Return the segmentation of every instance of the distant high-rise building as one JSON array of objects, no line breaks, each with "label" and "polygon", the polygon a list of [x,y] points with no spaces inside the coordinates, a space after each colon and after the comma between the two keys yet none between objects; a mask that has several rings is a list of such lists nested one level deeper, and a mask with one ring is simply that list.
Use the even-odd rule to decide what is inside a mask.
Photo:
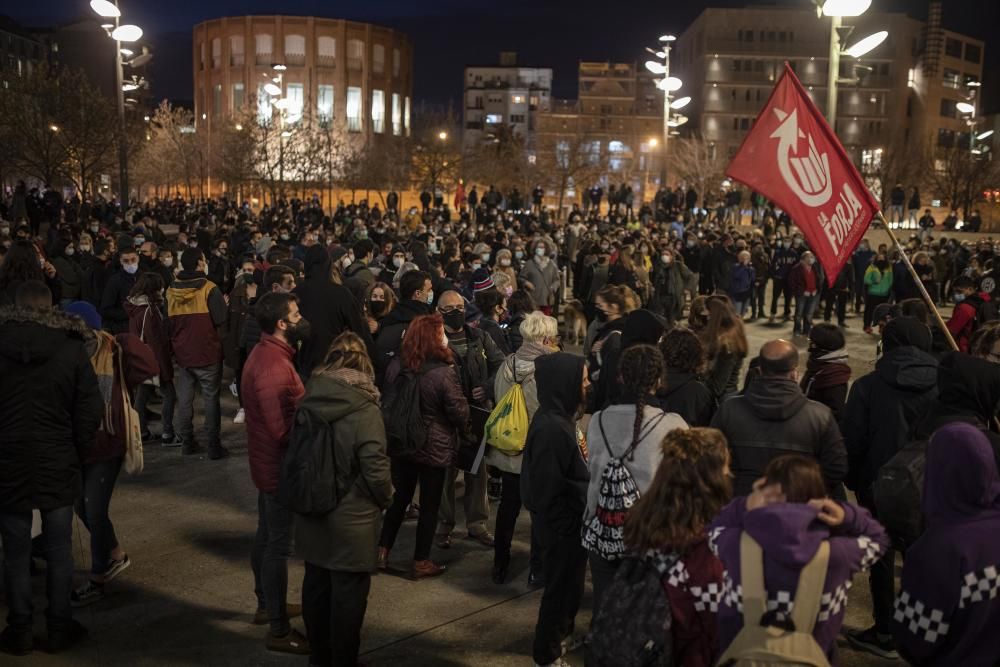
[{"label": "distant high-rise building", "polygon": [[480,66],[469,66],[465,67],[462,144],[464,149],[474,148],[497,126],[508,125],[516,136],[522,138],[529,149],[534,146],[538,114],[549,110],[551,102],[552,69],[517,65],[517,53],[503,51],[498,65]]}]

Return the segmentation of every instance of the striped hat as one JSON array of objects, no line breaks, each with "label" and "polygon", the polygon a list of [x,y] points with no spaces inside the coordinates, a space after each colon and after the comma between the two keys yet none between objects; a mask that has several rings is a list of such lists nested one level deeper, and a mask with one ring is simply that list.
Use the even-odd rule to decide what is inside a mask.
[{"label": "striped hat", "polygon": [[488,270],[484,268],[480,268],[473,273],[471,281],[473,288],[473,292],[476,293],[494,288],[494,283]]}]

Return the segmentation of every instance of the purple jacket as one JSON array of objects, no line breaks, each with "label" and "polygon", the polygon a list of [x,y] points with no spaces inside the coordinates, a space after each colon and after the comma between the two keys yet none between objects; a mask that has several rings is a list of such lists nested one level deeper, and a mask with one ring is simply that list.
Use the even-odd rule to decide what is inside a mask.
[{"label": "purple jacket", "polygon": [[726,649],[743,626],[740,557],[740,537],[744,529],[761,545],[764,555],[765,585],[768,595],[767,608],[776,612],[776,620],[783,621],[789,618],[801,570],[811,559],[824,539],[830,542],[829,564],[820,609],[813,635],[832,663],[836,662],[836,638],[842,624],[853,575],[867,568],[880,558],[889,542],[883,527],[864,509],[848,503],[842,503],[845,513],[843,525],[833,529],[816,520],[817,511],[806,504],[774,504],[749,512],[746,508],[746,497],[738,497],[725,507],[709,527],[709,546],[721,560],[725,569],[718,618],[720,653]]},{"label": "purple jacket", "polygon": [[935,431],[928,446],[922,505],[927,522],[927,530],[907,552],[903,569],[901,590],[895,606],[895,635],[900,652],[913,664],[976,667],[1000,664],[1000,555],[1000,478],[994,456],[986,436],[974,426],[963,423],[951,423]]}]

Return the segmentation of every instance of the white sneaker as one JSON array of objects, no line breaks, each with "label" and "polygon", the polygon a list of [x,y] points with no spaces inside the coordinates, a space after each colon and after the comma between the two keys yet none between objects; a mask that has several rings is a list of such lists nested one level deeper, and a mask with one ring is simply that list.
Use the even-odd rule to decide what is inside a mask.
[{"label": "white sneaker", "polygon": [[241,407],[236,414],[233,420],[235,424],[244,424],[246,420],[245,414],[245,410]]},{"label": "white sneaker", "polygon": [[233,396],[238,398],[238,393],[237,386],[235,380],[229,385],[229,390],[230,390]]}]

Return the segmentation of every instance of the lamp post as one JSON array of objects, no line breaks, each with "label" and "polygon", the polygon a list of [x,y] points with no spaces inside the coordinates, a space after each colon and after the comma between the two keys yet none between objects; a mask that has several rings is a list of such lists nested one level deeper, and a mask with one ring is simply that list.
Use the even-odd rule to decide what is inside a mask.
[{"label": "lamp post", "polygon": [[278,110],[279,128],[279,181],[281,185],[281,192],[283,196],[284,182],[284,164],[285,138],[291,136],[291,132],[285,129],[285,115],[289,99],[280,97],[284,93],[283,82],[283,74],[287,66],[279,63],[271,64],[271,68],[276,74],[269,83],[264,86],[264,91],[271,97],[270,104]]},{"label": "lamp post", "polygon": [[845,55],[858,59],[875,48],[887,38],[888,31],[880,31],[861,39],[849,48],[842,48],[855,27],[843,25],[843,17],[856,17],[864,13],[871,6],[871,0],[815,0],[818,17],[826,16],[831,18],[830,42],[828,62],[827,95],[827,121],[836,134],[838,84],[843,83],[856,83],[859,79],[841,79],[839,75],[841,56]]},{"label": "lamp post", "polygon": [[968,116],[965,120],[970,132],[969,141],[969,147],[970,153],[975,153],[976,129],[977,125],[976,110],[976,95],[981,83],[977,81],[971,81],[966,84],[969,91],[965,98],[966,101],[956,103],[956,110],[962,114]]},{"label": "lamp post", "polygon": [[664,92],[662,122],[661,152],[660,186],[665,187],[667,178],[667,157],[671,128],[682,123],[672,123],[670,117],[672,108],[679,108],[689,102],[690,98],[678,107],[671,104],[671,93],[677,90],[682,86],[682,82],[675,77],[670,77],[670,57],[671,45],[677,38],[671,34],[666,34],[659,37],[660,47],[659,51],[647,47],[646,50],[658,58],[662,59],[662,63],[654,60],[645,61],[645,68],[652,73],[663,76],[663,78],[656,81],[656,87]]}]

